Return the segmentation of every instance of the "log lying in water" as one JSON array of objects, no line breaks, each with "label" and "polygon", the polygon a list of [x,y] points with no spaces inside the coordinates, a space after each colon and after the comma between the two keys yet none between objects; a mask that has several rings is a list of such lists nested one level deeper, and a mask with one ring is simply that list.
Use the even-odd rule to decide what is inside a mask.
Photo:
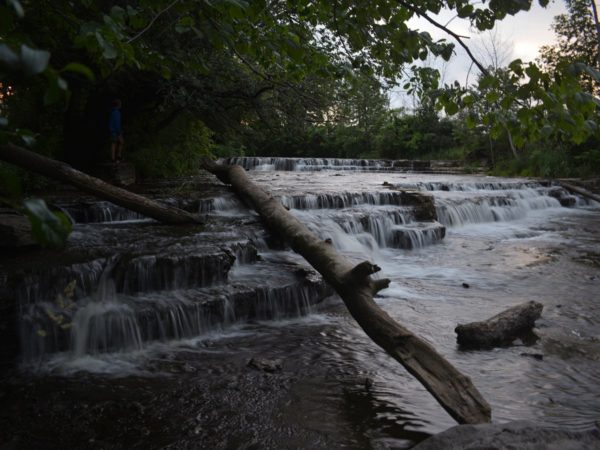
[{"label": "log lying in water", "polygon": [[379,271],[379,267],[367,261],[362,262],[356,265],[338,253],[331,244],[320,239],[284,208],[280,202],[250,180],[241,166],[223,166],[207,160],[202,165],[226,184],[230,184],[238,196],[258,212],[268,229],[285,240],[293,250],[302,255],[338,293],[354,318],[372,340],[398,361],[421,382],[455,420],[461,423],[481,423],[490,421],[491,409],[468,377],[462,374],[444,358],[429,344],[395,321],[375,303],[372,296],[389,285],[389,279],[372,279],[371,275]]},{"label": "log lying in water", "polygon": [[484,321],[471,323],[457,326],[455,330],[457,334],[457,341],[459,345],[470,348],[490,348],[509,344],[524,333],[531,331],[536,321],[540,316],[543,308],[542,304],[533,301],[529,301],[520,305],[510,308]]},{"label": "log lying in water", "polygon": [[180,209],[165,205],[123,189],[117,187],[75,169],[69,165],[43,156],[12,144],[0,145],[0,159],[25,169],[74,186],[83,191],[108,201],[164,223],[173,224],[200,223],[199,217]]},{"label": "log lying in water", "polygon": [[564,181],[560,181],[561,186],[571,193],[574,193],[595,201],[600,203],[600,195],[595,194],[585,189]]}]

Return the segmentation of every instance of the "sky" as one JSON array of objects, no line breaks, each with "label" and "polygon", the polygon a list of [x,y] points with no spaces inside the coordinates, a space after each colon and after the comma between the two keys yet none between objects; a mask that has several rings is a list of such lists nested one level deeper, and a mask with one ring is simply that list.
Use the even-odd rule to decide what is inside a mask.
[{"label": "sky", "polygon": [[[531,61],[536,59],[540,47],[554,42],[555,36],[550,27],[554,16],[567,12],[563,0],[554,0],[545,8],[540,7],[536,0],[529,11],[521,12],[514,16],[508,16],[497,24],[495,33],[505,52],[506,63],[518,58],[524,61]],[[463,85],[468,81],[473,81],[479,72],[473,66],[469,72],[471,62],[466,53],[452,38],[423,19],[416,18],[408,22],[412,27],[421,31],[428,31],[434,39],[444,38],[456,44],[456,53],[449,63],[444,63],[441,59],[437,62],[433,61],[429,63],[440,70],[444,83],[451,83],[457,80]],[[460,35],[470,37],[464,41],[479,59],[485,59],[482,40],[490,41],[489,32],[482,34],[470,29],[469,22],[456,18],[449,23],[448,28]],[[400,88],[392,92],[390,98],[392,107],[411,107],[413,100],[404,95]],[[434,17],[438,22],[445,24],[453,18],[454,14],[444,11]]]}]

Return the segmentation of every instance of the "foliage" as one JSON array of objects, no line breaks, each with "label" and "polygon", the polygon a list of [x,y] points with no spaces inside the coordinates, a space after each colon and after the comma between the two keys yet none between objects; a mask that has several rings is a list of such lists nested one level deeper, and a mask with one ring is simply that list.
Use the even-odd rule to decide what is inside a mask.
[{"label": "foliage", "polygon": [[[552,141],[557,149],[574,148],[598,136],[597,101],[592,92],[580,90],[586,79],[595,83],[599,76],[590,58],[574,60],[570,50],[559,45],[542,64],[515,62],[480,76],[476,87],[438,86],[439,73],[418,63],[433,55],[449,60],[455,45],[412,28],[410,18],[435,16],[443,7],[470,21],[477,30],[488,30],[507,15],[529,9],[531,2],[516,0],[483,2],[475,5],[467,0],[438,0],[423,2],[396,0],[354,1],[258,0],[138,0],[130,2],[42,0],[24,10],[17,0],[0,5],[0,79],[15,89],[13,95],[0,105],[3,138],[36,144],[34,148],[84,169],[107,156],[106,119],[111,98],[122,98],[127,156],[145,176],[168,176],[194,171],[196,158],[212,150],[220,154],[264,154],[354,157],[420,158],[431,156],[502,157],[509,142],[526,161],[536,143]],[[403,79],[402,88],[424,98],[414,113],[390,111],[385,91]],[[565,36],[564,44],[571,42],[576,30],[570,17],[556,23],[554,31]],[[596,153],[589,148],[570,152],[569,162],[594,160]],[[583,0],[569,0],[570,14],[583,14]],[[589,56],[593,39],[577,37],[586,49],[575,51]]]},{"label": "foliage", "polygon": [[161,130],[130,154],[129,159],[134,162],[141,176],[145,178],[159,178],[188,175],[197,172],[202,157],[209,156],[213,145],[211,137],[212,133],[202,122],[190,115],[183,115]]},{"label": "foliage", "polygon": [[50,211],[43,199],[28,199],[23,202],[24,210],[32,226],[32,236],[42,246],[54,248],[61,248],[65,245],[72,226],[70,221],[64,213],[57,211]]},{"label": "foliage", "polygon": [[[598,37],[590,7],[590,2],[586,0],[564,0],[569,14],[562,14],[555,17],[552,27],[557,37],[557,42],[553,45],[543,46],[540,50],[540,61],[545,70],[549,72],[554,71],[566,64],[576,62],[585,64],[590,67],[598,67],[599,57]],[[597,92],[599,87],[597,80],[584,74],[582,85],[587,92]]]}]

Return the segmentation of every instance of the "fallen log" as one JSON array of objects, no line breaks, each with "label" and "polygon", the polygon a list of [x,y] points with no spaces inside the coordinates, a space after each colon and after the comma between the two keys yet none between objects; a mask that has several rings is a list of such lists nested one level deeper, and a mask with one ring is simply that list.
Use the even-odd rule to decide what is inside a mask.
[{"label": "fallen log", "polygon": [[250,180],[241,166],[225,166],[206,160],[202,166],[224,182],[231,185],[236,194],[259,214],[269,230],[284,239],[292,249],[304,257],[338,293],[354,318],[370,338],[404,366],[430,392],[452,417],[460,423],[474,423],[490,422],[491,408],[469,379],[454,367],[429,344],[395,321],[375,303],[372,296],[389,285],[389,279],[372,279],[371,275],[379,271],[379,267],[367,261],[362,262],[356,265],[338,253],[331,244],[319,238],[284,208],[280,202]]},{"label": "fallen log", "polygon": [[595,201],[600,203],[600,195],[595,194],[585,189],[564,181],[559,181],[559,182],[563,188],[572,193],[574,193]]},{"label": "fallen log", "polygon": [[36,153],[9,143],[4,145],[0,145],[0,159],[23,168],[66,183],[76,187],[81,190],[90,194],[164,223],[173,224],[200,223],[200,218],[186,211],[154,201],[145,197],[115,186],[77,170],[65,163],[45,157]]},{"label": "fallen log", "polygon": [[505,310],[485,321],[475,322],[457,326],[455,330],[457,334],[457,341],[459,345],[469,348],[490,348],[509,344],[516,339],[532,329],[536,321],[541,315],[543,305],[534,301],[530,301]]}]

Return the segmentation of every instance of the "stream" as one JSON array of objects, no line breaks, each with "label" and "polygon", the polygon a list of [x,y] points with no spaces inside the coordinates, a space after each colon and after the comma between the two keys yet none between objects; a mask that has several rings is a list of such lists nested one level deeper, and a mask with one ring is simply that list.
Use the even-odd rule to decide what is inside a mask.
[{"label": "stream", "polygon": [[[187,180],[141,187],[145,194],[206,216],[206,226],[167,227],[105,202],[73,196],[57,196],[51,200],[76,222],[65,252],[38,252],[0,257],[0,299],[9,299],[17,305],[15,339],[20,342],[18,367],[5,371],[0,394],[0,444],[21,448],[149,448],[266,449],[296,448],[405,449],[456,423],[412,376],[374,344],[350,317],[342,302],[302,258],[262,228],[259,219],[208,173]],[[390,287],[380,292],[375,301],[391,316],[428,341],[473,382],[492,406],[493,421],[528,420],[552,427],[591,428],[600,416],[600,205],[568,194],[561,187],[532,180],[414,172],[419,167],[397,167],[352,160],[265,158],[238,158],[253,180],[276,196],[308,227],[356,263],[368,259],[383,268],[378,276],[392,279]],[[545,305],[536,327],[537,339],[491,350],[463,350],[456,345],[455,325],[485,319],[512,306],[532,299]],[[405,190],[432,197],[437,218],[402,194]]]}]

